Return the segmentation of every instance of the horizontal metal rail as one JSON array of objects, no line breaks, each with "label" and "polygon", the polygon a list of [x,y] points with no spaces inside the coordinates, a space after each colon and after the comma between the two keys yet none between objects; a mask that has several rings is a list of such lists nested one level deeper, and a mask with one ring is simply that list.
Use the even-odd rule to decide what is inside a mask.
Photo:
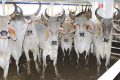
[{"label": "horizontal metal rail", "polygon": [[111,41],[113,42],[120,43],[120,41],[114,40]]},{"label": "horizontal metal rail", "polygon": [[112,47],[110,48],[116,49],[120,49],[120,48],[116,47]]},{"label": "horizontal metal rail", "polygon": [[[16,3],[16,4],[40,4],[38,2],[5,2],[5,4],[12,4],[12,3]],[[80,4],[77,4],[77,3],[69,3],[69,4],[68,3],[63,3],[63,4],[62,3],[60,4],[60,3],[55,2],[53,5],[61,5],[61,4],[63,5],[79,6]],[[44,5],[50,5],[51,3],[50,2],[41,2],[41,4],[44,4]],[[86,5],[81,4],[81,6],[86,6]],[[88,4],[88,3],[87,6],[93,6]],[[0,4],[2,4],[2,2],[0,2]]]},{"label": "horizontal metal rail", "polygon": [[120,34],[116,33],[111,34],[113,35],[120,36]]},{"label": "horizontal metal rail", "polygon": [[111,52],[112,55],[120,56],[120,54]]}]

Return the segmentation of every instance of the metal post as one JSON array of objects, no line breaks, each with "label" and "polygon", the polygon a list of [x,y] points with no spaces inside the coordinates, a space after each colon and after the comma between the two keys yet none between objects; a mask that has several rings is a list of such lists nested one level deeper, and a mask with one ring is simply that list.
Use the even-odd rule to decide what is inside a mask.
[{"label": "metal post", "polygon": [[2,0],[2,6],[3,14],[2,12],[3,16],[7,15],[5,13],[5,4],[6,0]]},{"label": "metal post", "polygon": [[105,4],[104,9],[105,13],[104,11],[104,17],[108,18],[112,18],[113,16],[113,10],[114,6],[113,8],[114,4],[114,0],[104,0],[104,6]]}]

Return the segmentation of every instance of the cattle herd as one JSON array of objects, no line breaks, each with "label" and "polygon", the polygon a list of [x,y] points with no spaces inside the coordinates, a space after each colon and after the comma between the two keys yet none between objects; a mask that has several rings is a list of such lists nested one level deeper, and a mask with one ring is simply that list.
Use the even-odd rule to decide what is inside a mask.
[{"label": "cattle herd", "polygon": [[[41,79],[44,79],[45,70],[47,66],[46,59],[47,55],[52,61],[53,59],[53,64],[55,71],[55,76],[59,76],[57,68],[57,64],[58,48],[60,46],[62,50],[64,55],[65,55],[65,51],[69,50],[68,54],[70,55],[70,53],[73,46],[77,55],[77,64],[79,64],[79,54],[81,54],[85,51],[86,52],[85,59],[85,63],[86,67],[88,64],[89,54],[91,53],[95,53],[96,58],[97,62],[97,69],[98,73],[101,71],[99,71],[101,63],[100,59],[106,58],[106,64],[105,62],[106,69],[108,69],[108,65],[110,61],[111,52],[111,48],[112,34],[113,30],[117,32],[118,34],[120,31],[120,9],[116,8],[115,7],[116,11],[114,14],[112,18],[106,18],[102,17],[97,13],[99,9],[99,7],[95,10],[95,14],[98,20],[99,21],[95,23],[95,22],[91,20],[92,16],[91,6],[86,5],[84,9],[82,5],[82,10],[77,14],[76,15],[76,11],[69,11],[69,15],[66,15],[66,13],[64,9],[63,9],[62,13],[55,16],[50,16],[47,12],[47,8],[44,13],[45,14],[41,14],[39,21],[36,16],[38,15],[41,9],[41,3],[39,3],[39,7],[37,11],[33,14],[25,16],[22,10],[19,6],[14,3],[13,4],[15,8],[14,12],[10,15],[4,16],[0,16],[0,66],[3,70],[4,71],[3,76],[4,80],[8,79],[7,78],[11,56],[15,59],[16,64],[17,68],[17,74],[19,74],[19,61],[23,51],[24,51],[26,57],[27,63],[27,74],[31,73],[30,67],[30,63],[29,50],[31,50],[33,54],[34,61],[35,63],[36,69],[39,73],[40,69],[39,64],[43,65],[42,66],[42,74]],[[120,40],[118,35],[114,37]],[[63,59],[64,61],[64,56]]]}]

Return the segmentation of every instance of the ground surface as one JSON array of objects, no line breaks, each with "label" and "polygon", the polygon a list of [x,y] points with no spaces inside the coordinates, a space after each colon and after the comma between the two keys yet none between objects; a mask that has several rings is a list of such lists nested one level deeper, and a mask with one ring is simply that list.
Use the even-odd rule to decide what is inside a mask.
[{"label": "ground surface", "polygon": [[[96,68],[96,59],[94,55],[92,53],[90,56],[88,70],[85,70],[85,64],[84,55],[80,55],[80,58],[79,63],[80,63],[78,67],[76,67],[76,55],[74,51],[74,48],[71,53],[72,59],[71,63],[70,65],[69,58],[66,54],[64,63],[63,65],[62,56],[62,52],[59,48],[58,62],[57,67],[58,65],[58,69],[60,76],[60,77],[56,79],[55,77],[54,70],[53,65],[52,67],[52,62],[50,61],[48,61],[48,67],[46,69],[45,76],[45,80],[97,80],[99,76],[96,75],[97,71],[96,70],[97,66]],[[34,63],[32,58],[34,57],[31,56],[32,61],[31,62],[31,68],[32,74],[28,75],[26,73],[26,60],[24,56],[23,54],[20,60],[20,70],[21,72],[19,77],[16,73],[16,68],[14,60],[12,58],[12,62],[10,63],[10,67],[8,77],[9,80],[40,80],[41,71],[39,74],[37,71],[36,71]],[[101,75],[105,72],[105,65],[104,67],[105,60],[102,60],[101,72],[100,76]],[[114,59],[112,59],[110,65],[111,66],[118,60]],[[3,71],[4,70],[0,69],[0,77],[2,77]],[[114,79],[115,80],[120,80],[120,74]],[[0,79],[1,80],[2,80],[2,78]]]}]

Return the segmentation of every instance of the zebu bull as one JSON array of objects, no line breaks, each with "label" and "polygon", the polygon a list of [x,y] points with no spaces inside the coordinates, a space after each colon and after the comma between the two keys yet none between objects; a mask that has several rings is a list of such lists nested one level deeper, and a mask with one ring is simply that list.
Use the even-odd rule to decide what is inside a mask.
[{"label": "zebu bull", "polygon": [[[73,34],[75,30],[73,26],[71,18],[69,16],[67,17],[66,18],[62,25],[63,31],[64,29],[63,33],[60,33],[59,37],[60,43],[61,49],[62,47],[63,55],[63,60],[64,62],[64,58],[65,56],[67,50],[68,52],[69,57],[70,55],[70,53],[72,48],[73,42],[73,38],[74,34]],[[70,59],[71,61],[71,58]]]},{"label": "zebu bull", "polygon": [[30,22],[26,31],[24,40],[23,45],[23,50],[24,50],[27,61],[27,74],[30,74],[31,72],[30,67],[30,63],[29,50],[31,50],[33,54],[34,61],[35,63],[36,69],[39,73],[40,69],[37,62],[37,56],[39,58],[39,62],[41,62],[40,59],[40,55],[41,55],[39,51],[39,40],[37,35],[36,32],[34,24],[36,23],[36,17],[39,13],[41,8],[41,3],[39,3],[39,7],[36,13],[26,16],[24,17],[31,19],[32,20],[31,24]]},{"label": "zebu bull", "polygon": [[33,26],[34,24],[34,22],[31,23],[30,22],[26,31],[24,40],[23,45],[23,50],[24,50],[27,61],[27,74],[30,74],[31,72],[30,67],[30,63],[29,50],[31,50],[33,54],[34,61],[35,63],[36,69],[39,73],[40,70],[37,62],[37,57],[41,57],[38,55],[40,54],[39,51],[39,41],[35,30],[35,26]]},{"label": "zebu bull", "polygon": [[93,22],[89,20],[90,16],[91,15],[87,15],[88,13],[86,9],[84,10],[86,11],[81,10],[83,11],[81,12],[77,15],[76,16],[72,15],[71,11],[70,14],[71,18],[73,18],[75,22],[74,25],[76,28],[75,34],[74,37],[74,47],[78,58],[77,61],[77,65],[79,62],[79,53],[82,54],[85,50],[86,54],[85,57],[86,63],[87,66],[88,62],[88,58],[87,58],[89,55],[90,50],[92,42],[94,27],[94,26]]},{"label": "zebu bull", "polygon": [[[97,61],[97,69],[99,74],[99,69],[101,64],[100,57],[101,57],[103,58],[101,59],[106,58],[106,64],[105,62],[106,69],[108,69],[108,65],[110,61],[111,52],[111,48],[112,34],[113,23],[112,22],[112,18],[104,18],[98,15],[97,12],[99,8],[97,8],[95,12],[96,17],[97,17],[100,22],[100,24],[96,24],[95,23],[96,27],[94,35],[94,42],[95,50]],[[115,15],[113,18],[114,20]]]},{"label": "zebu bull", "polygon": [[16,41],[17,40],[16,35],[16,31],[12,25],[10,25],[11,18],[12,20],[14,18],[16,13],[15,14],[15,10],[11,15],[4,16],[0,16],[0,66],[4,71],[3,70],[4,73],[3,78],[4,76],[4,80],[7,80],[7,78],[9,66],[10,57],[11,55],[9,47],[10,44],[9,39],[13,40],[11,41]]},{"label": "zebu bull", "polygon": [[45,12],[45,16],[49,19],[46,19],[43,15],[42,13],[41,18],[43,20],[45,24],[39,23],[35,25],[36,27],[36,31],[39,37],[40,43],[39,45],[41,49],[43,49],[42,57],[43,61],[43,69],[41,78],[44,79],[44,75],[46,67],[47,67],[46,58],[48,55],[52,61],[53,59],[53,65],[55,69],[55,75],[58,76],[57,64],[57,59],[58,51],[57,53],[58,49],[58,33],[59,27],[60,27],[62,22],[64,21],[65,17],[65,10],[63,10],[63,14],[59,16],[55,17],[57,16],[50,17],[52,16],[50,16],[46,13],[46,9]]},{"label": "zebu bull", "polygon": [[[11,41],[13,40],[9,39],[10,44],[9,49],[10,47],[10,53],[11,51],[12,55],[16,62],[17,70],[18,75],[19,73],[19,65],[18,67],[20,56],[21,58],[22,53],[23,49],[22,51],[22,46],[25,34],[26,30],[28,26],[28,23],[32,22],[31,21],[31,19],[23,15],[22,9],[16,5],[15,6],[20,9],[20,13],[19,11],[20,14],[16,15],[16,17],[12,20],[10,24],[13,25],[16,31],[16,35],[17,39],[16,41]],[[36,13],[34,15],[38,14],[40,10],[39,8]]]}]

